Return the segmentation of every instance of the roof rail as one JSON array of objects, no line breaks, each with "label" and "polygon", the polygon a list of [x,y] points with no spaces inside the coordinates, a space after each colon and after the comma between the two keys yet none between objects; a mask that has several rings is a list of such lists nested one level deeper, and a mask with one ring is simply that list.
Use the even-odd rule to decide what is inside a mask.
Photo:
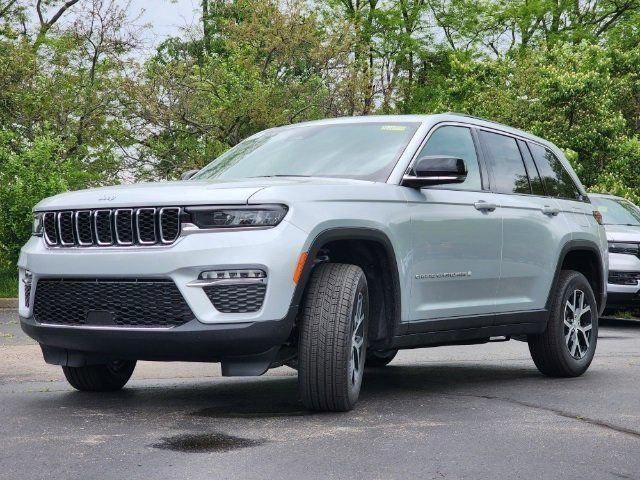
[{"label": "roof rail", "polygon": [[[464,113],[457,112],[451,111],[447,111],[449,112],[444,112],[443,115],[453,115],[465,117],[479,120],[483,121],[500,125],[507,126],[507,125],[501,123],[494,120],[488,119],[481,117]],[[509,127],[512,128],[514,127]]]}]

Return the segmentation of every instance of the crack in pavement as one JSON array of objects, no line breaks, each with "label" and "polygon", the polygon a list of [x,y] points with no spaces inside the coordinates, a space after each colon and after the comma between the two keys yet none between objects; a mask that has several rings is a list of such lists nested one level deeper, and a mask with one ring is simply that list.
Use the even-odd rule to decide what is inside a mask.
[{"label": "crack in pavement", "polygon": [[640,440],[640,431],[612,424],[608,422],[587,417],[569,412],[563,410],[504,397],[487,395],[459,394],[452,393],[443,395],[448,396],[466,397],[479,398],[489,400],[496,400],[538,410],[549,412],[568,419],[577,420],[595,426],[631,436]]}]

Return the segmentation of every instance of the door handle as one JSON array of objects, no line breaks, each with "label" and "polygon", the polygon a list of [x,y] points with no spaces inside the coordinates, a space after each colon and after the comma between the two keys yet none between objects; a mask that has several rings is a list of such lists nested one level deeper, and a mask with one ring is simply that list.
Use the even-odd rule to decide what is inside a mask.
[{"label": "door handle", "polygon": [[497,208],[497,204],[491,203],[484,201],[478,201],[474,203],[475,210],[476,209],[480,211],[485,211],[489,212],[493,211]]},{"label": "door handle", "polygon": [[558,208],[549,206],[543,206],[541,209],[542,213],[549,216],[554,216],[558,215],[560,211]]}]

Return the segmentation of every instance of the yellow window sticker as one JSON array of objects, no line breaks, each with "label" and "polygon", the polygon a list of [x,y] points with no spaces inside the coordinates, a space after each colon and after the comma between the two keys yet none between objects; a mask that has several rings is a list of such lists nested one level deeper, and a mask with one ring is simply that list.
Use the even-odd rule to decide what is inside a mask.
[{"label": "yellow window sticker", "polygon": [[398,125],[383,125],[381,128],[381,130],[386,131],[405,131],[407,127],[406,126]]}]

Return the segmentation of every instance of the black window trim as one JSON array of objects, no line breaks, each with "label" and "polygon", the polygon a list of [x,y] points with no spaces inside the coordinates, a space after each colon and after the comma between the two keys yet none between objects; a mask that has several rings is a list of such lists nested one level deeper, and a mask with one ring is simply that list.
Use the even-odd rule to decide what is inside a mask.
[{"label": "black window trim", "polygon": [[[527,137],[502,130],[496,128],[492,128],[484,126],[472,125],[473,128],[507,136],[514,138],[516,141],[521,140],[526,144],[536,167],[539,172],[539,168],[531,151],[529,144],[535,144],[551,152],[558,160],[566,171],[565,167],[553,150],[553,149],[543,143]],[[498,192],[492,189],[489,189],[492,193],[504,195],[509,195],[532,196],[542,198],[557,198],[563,200],[573,201],[590,204],[591,202],[588,197],[588,194],[583,194],[576,184],[572,176],[568,175],[571,181],[578,192],[581,195],[582,199],[559,197],[551,197],[547,192],[543,182],[543,187],[545,191],[545,195],[539,195],[531,193],[508,193]],[[489,175],[492,181],[493,172],[490,171]],[[525,170],[529,176],[527,168],[525,163]],[[529,182],[531,186],[531,178],[529,178]]]},{"label": "black window trim", "polygon": [[[539,172],[539,168],[531,151],[530,144],[535,144],[551,152],[560,162],[562,166],[566,170],[564,165],[555,153],[552,148],[541,142],[526,136],[496,128],[490,127],[469,122],[447,120],[436,123],[427,131],[419,145],[412,156],[404,173],[409,173],[417,159],[419,154],[428,141],[432,134],[439,128],[446,126],[456,126],[470,128],[479,164],[482,190],[461,190],[457,189],[454,191],[483,192],[489,192],[502,195],[510,195],[529,196],[541,198],[558,198],[564,200],[573,201],[590,204],[591,202],[587,194],[580,191],[571,174],[569,177],[582,199],[576,199],[561,197],[552,197],[548,194],[543,180],[542,183],[545,194],[541,195],[530,193],[505,193],[495,191],[493,187],[493,173],[487,160],[484,149],[480,140],[478,132],[485,131],[510,137],[516,140],[517,145],[521,141],[525,143],[533,160],[539,175],[542,181],[542,177]],[[531,191],[532,193],[531,180],[527,167],[521,152],[520,152],[523,164],[528,177]],[[438,190],[447,190],[442,187]]]}]

